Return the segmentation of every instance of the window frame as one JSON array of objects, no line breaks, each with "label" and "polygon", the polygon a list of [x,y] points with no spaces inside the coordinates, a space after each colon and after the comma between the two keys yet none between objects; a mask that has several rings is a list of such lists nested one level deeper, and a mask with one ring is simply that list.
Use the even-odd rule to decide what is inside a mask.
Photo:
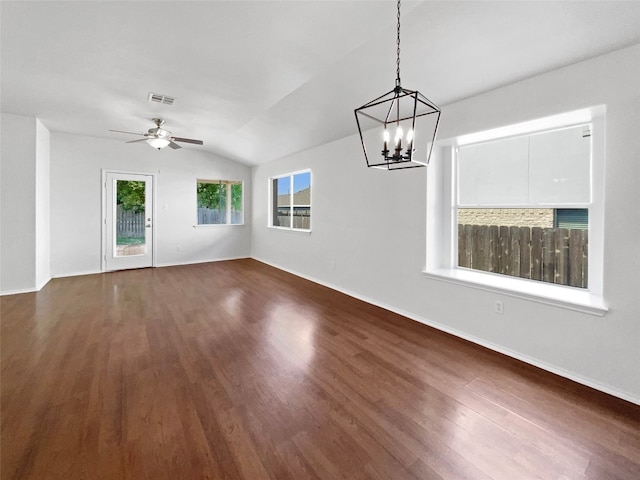
[{"label": "window frame", "polygon": [[[472,134],[460,136],[438,142],[435,157],[427,172],[427,236],[426,263],[423,273],[429,278],[474,288],[502,295],[511,296],[600,316],[608,311],[603,295],[604,219],[605,121],[606,106],[598,106]],[[457,266],[458,244],[457,219],[458,193],[457,148],[465,145],[518,136],[535,134],[583,124],[591,124],[591,200],[588,206],[589,216],[589,288],[578,288],[465,268]]]},{"label": "window frame", "polygon": [[[311,169],[304,169],[269,177],[268,182],[268,192],[269,198],[268,202],[269,208],[268,223],[267,227],[270,228],[285,231],[310,234],[312,230],[312,217],[311,213],[313,201],[313,175]],[[274,211],[278,206],[273,204],[277,197],[277,191],[274,193],[274,181],[289,177],[290,185],[290,196],[289,205],[291,222],[291,226],[278,226],[273,224],[274,220]],[[309,173],[309,183],[310,193],[308,205],[294,204],[294,176]],[[309,217],[309,228],[297,228],[293,226],[293,210],[297,207],[308,207],[310,212]]]},{"label": "window frame", "polygon": [[[196,197],[195,220],[194,227],[197,228],[223,227],[228,226],[245,226],[245,194],[244,181],[240,180],[225,180],[221,179],[215,180],[212,179],[196,178]],[[197,192],[199,183],[212,184],[223,184],[227,185],[226,192],[226,204],[227,206],[225,214],[225,223],[199,223],[198,212],[198,196]],[[232,212],[231,206],[232,204],[232,185],[240,185],[242,190],[241,195],[241,208],[240,210],[241,218],[239,223],[230,223]]]}]

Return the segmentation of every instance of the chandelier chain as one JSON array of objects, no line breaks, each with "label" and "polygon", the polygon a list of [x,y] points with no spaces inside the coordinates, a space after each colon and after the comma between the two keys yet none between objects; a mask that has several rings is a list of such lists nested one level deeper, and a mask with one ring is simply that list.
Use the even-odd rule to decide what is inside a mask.
[{"label": "chandelier chain", "polygon": [[397,37],[396,42],[397,46],[396,55],[397,53],[396,66],[396,86],[400,86],[400,8],[401,0],[397,0]]},{"label": "chandelier chain", "polygon": [[[378,97],[359,108],[355,109],[356,122],[367,166],[389,170],[423,167],[429,163],[436,137],[441,112],[438,107],[417,91],[402,88],[400,76],[401,32],[401,0],[396,0],[397,6],[396,51],[396,76],[394,89]],[[422,143],[416,143],[416,138],[421,139]],[[396,131],[393,139],[391,130]],[[419,129],[419,135],[415,134]]]}]

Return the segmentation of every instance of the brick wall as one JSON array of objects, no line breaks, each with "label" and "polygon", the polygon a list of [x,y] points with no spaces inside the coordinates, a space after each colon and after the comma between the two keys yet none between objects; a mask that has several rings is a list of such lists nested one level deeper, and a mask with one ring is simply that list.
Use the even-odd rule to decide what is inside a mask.
[{"label": "brick wall", "polygon": [[458,209],[458,224],[479,225],[518,226],[523,226],[547,228],[553,228],[554,224],[554,209],[524,208],[520,209],[516,208],[503,209],[499,208],[466,208],[464,209]]}]

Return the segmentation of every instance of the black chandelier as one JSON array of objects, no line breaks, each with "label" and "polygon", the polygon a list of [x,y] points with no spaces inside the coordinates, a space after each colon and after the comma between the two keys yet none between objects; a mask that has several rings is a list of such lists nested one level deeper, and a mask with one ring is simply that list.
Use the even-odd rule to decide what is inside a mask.
[{"label": "black chandelier", "polygon": [[[356,109],[355,114],[367,166],[388,170],[423,167],[429,163],[438,126],[441,112],[437,106],[419,92],[402,88],[400,80],[400,0],[398,0],[397,5],[396,73],[395,88]],[[380,154],[369,154],[367,144],[371,152],[378,150]]]}]

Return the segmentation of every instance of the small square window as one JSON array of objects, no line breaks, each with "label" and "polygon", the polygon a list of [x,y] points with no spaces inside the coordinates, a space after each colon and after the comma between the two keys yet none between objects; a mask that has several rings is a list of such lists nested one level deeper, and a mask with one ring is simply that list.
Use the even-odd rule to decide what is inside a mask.
[{"label": "small square window", "polygon": [[239,225],[243,224],[243,187],[242,182],[238,181],[220,180],[199,180],[197,182],[197,225]]},{"label": "small square window", "polygon": [[287,229],[309,231],[311,230],[311,171],[303,171],[282,176],[274,177],[270,179],[271,187],[271,211],[270,226]]}]

